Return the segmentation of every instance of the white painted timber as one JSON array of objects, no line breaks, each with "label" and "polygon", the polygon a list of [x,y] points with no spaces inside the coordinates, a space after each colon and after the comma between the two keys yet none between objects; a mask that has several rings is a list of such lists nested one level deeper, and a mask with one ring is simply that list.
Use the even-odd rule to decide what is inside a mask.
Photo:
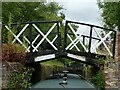
[{"label": "white painted timber", "polygon": [[85,56],[80,56],[69,53],[67,53],[67,56],[71,58],[83,61],[86,61]]},{"label": "white painted timber", "polygon": [[[68,25],[72,31],[73,33],[76,37],[76,39],[75,39],[65,48],[66,50],[70,48],[73,44],[74,45],[77,40],[79,40],[80,43],[86,52],[88,52],[87,48],[86,47],[82,42],[80,39],[82,34],[83,34],[83,31],[80,35],[79,33],[79,36],[77,35],[75,31],[72,27],[71,24],[68,24]],[[78,43],[77,41],[76,45]],[[74,47],[75,46],[73,46],[73,47]]]},{"label": "white painted timber", "polygon": [[111,34],[112,34],[112,31],[111,31],[107,34],[106,35],[104,38],[102,38],[99,32],[97,32],[94,28],[94,30],[97,34],[101,40],[92,50],[93,50],[99,46],[103,43],[103,44],[108,52],[109,52],[110,55],[113,56],[110,50],[104,41],[105,41],[106,38]]},{"label": "white painted timber", "polygon": [[[37,39],[38,39],[40,35],[36,35],[38,36],[33,40],[32,45],[33,49],[34,48],[36,47],[33,45]],[[24,35],[24,39],[30,44],[30,42]],[[29,51],[30,47],[30,45],[28,48]],[[35,50],[38,51],[38,49]],[[34,52],[35,52],[35,51],[34,50]]]},{"label": "white painted timber", "polygon": [[14,37],[17,41],[18,39],[18,42],[28,51],[26,52],[30,52],[20,39],[17,37],[19,36],[17,36],[13,33],[11,29],[7,28],[9,27],[7,26],[4,27],[9,31],[10,31],[10,32]]},{"label": "white painted timber", "polygon": [[38,61],[43,61],[48,59],[52,59],[55,58],[55,54],[50,54],[48,55],[38,56],[34,59],[36,63]]},{"label": "white painted timber", "polygon": [[16,37],[13,41],[12,43],[13,43],[17,40],[16,39],[20,37],[21,34],[22,36],[22,34],[26,29],[29,25],[30,24],[26,24]]},{"label": "white painted timber", "polygon": [[38,47],[42,44],[45,39],[46,39],[49,44],[56,50],[58,50],[55,46],[47,37],[53,30],[56,26],[57,24],[56,22],[48,31],[45,35],[44,35],[40,29],[34,24],[32,24],[35,28],[43,37],[37,45],[33,50],[34,53],[35,49],[36,51]]},{"label": "white painted timber", "polygon": [[[71,49],[70,47],[70,51],[75,45],[75,48],[79,51],[80,51],[76,44],[78,43],[75,43]],[[73,42],[73,41],[69,34],[67,34],[67,35],[71,42]],[[78,41],[77,40],[77,42],[78,42]]]}]

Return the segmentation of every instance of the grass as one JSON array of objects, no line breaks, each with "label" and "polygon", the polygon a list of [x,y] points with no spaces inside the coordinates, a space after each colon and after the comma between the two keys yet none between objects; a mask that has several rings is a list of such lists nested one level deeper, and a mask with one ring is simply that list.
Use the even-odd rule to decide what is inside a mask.
[{"label": "grass", "polygon": [[64,66],[64,64],[57,60],[52,60],[50,61],[42,62],[41,64],[53,66],[55,65],[56,66]]}]

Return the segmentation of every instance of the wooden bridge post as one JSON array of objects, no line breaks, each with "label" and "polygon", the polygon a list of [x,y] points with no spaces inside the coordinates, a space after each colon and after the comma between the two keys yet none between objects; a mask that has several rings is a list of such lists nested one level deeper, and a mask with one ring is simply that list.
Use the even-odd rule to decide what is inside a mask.
[{"label": "wooden bridge post", "polygon": [[35,62],[27,64],[27,66],[34,68],[34,71],[33,71],[31,79],[31,83],[34,84],[40,81],[41,79],[41,66],[39,62]]}]

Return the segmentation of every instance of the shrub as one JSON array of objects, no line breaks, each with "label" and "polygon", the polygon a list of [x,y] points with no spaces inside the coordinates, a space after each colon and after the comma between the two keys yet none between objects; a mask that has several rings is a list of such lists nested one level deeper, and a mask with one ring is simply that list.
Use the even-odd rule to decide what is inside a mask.
[{"label": "shrub", "polygon": [[104,70],[103,70],[105,62],[108,61],[108,57],[106,58],[99,58],[99,59],[96,63],[99,67],[101,69],[96,72],[96,75],[92,76],[91,81],[101,90],[105,90],[105,81]]},{"label": "shrub", "polygon": [[24,90],[29,88],[32,84],[31,85],[30,80],[32,75],[33,69],[29,68],[24,68],[24,71],[20,72],[18,71],[14,71],[10,74],[7,85],[7,89],[21,90]]},{"label": "shrub", "polygon": [[94,76],[92,77],[92,81],[100,90],[104,90],[105,88],[105,80],[104,75],[102,70],[101,70],[97,72],[96,76]]},{"label": "shrub", "polygon": [[2,44],[2,61],[6,61],[4,60],[11,62],[23,62],[21,63],[25,62],[25,59],[26,55],[25,50],[21,45],[17,44]]}]

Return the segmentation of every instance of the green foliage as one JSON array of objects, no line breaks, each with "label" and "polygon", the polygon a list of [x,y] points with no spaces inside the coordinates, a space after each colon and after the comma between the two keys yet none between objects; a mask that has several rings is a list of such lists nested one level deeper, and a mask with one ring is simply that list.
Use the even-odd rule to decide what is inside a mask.
[{"label": "green foliage", "polygon": [[2,20],[2,7],[1,9],[2,5],[2,2],[0,2],[0,23]]},{"label": "green foliage", "polygon": [[[91,82],[94,83],[95,86],[96,84],[97,88],[101,89],[99,90],[104,90],[105,86],[105,80],[104,76],[103,67],[104,64],[107,59],[103,58],[99,58],[101,59],[97,60],[96,64],[99,68],[100,69],[96,72],[94,73],[96,74],[91,77]],[[96,68],[94,67],[91,69],[95,69]],[[102,65],[102,66],[101,67],[101,65]],[[97,70],[95,70],[95,71],[96,71]]]},{"label": "green foliage", "polygon": [[97,72],[96,76],[93,76],[91,80],[100,90],[104,90],[105,86],[105,80],[104,75],[102,70],[101,70]]},{"label": "green foliage", "polygon": [[94,76],[92,76],[91,80],[100,90],[104,90],[105,88],[105,81],[104,72],[102,71],[104,71],[102,66],[100,65],[104,65],[105,63],[105,62],[113,60],[112,58],[108,57],[104,58],[101,58],[95,63],[100,66],[100,68],[100,70],[96,72],[96,75]]},{"label": "green foliage", "polygon": [[97,60],[97,64],[100,64],[98,65],[103,64],[104,64],[106,60],[105,58],[99,58],[99,60]]},{"label": "green foliage", "polygon": [[13,71],[10,75],[8,80],[7,89],[21,90],[24,90],[29,88],[32,84],[30,83],[30,79],[32,75],[32,69],[28,68],[24,68],[24,71],[23,72]]},{"label": "green foliage", "polygon": [[64,64],[58,60],[50,60],[52,61],[43,62],[40,64],[50,65],[63,66],[64,66]]},{"label": "green foliage", "polygon": [[73,61],[69,59],[65,58],[59,58],[58,61],[62,63],[63,65],[64,63],[64,66],[70,65]]},{"label": "green foliage", "polygon": [[[3,2],[2,5],[2,22],[7,25],[10,26],[11,23],[22,22],[37,21],[53,20],[57,20],[61,22],[62,22],[62,21],[65,17],[65,16],[60,10],[64,9],[58,4],[59,3],[53,2],[47,4],[43,2]],[[8,43],[8,41],[11,41],[12,36],[11,33],[7,33],[8,31],[9,30],[5,30],[3,26],[2,33],[2,42],[4,43]],[[27,30],[26,35],[28,35],[28,31],[30,30]],[[12,29],[13,33],[14,32],[16,31]],[[46,29],[46,26],[41,27],[43,28],[45,27]],[[59,12],[60,14],[58,17]],[[34,31],[36,30],[34,30],[33,33],[35,33]],[[7,36],[8,38],[6,38]],[[11,39],[9,40],[7,39]]]},{"label": "green foliage", "polygon": [[[12,18],[12,14],[10,12],[9,18],[8,25],[11,30]],[[8,32],[8,38],[7,36],[8,40],[9,45],[12,41],[12,36],[10,32]]]},{"label": "green foliage", "polygon": [[119,16],[120,8],[120,2],[104,2],[101,0],[96,0],[98,1],[98,5],[101,10],[102,10],[102,14],[101,15],[103,18],[104,26],[107,28],[112,28],[112,29],[116,27],[117,27],[119,31],[120,29],[120,14]]},{"label": "green foliage", "polygon": [[100,58],[99,61],[98,59],[96,63],[100,65],[104,65],[106,63],[104,62],[112,61],[114,59],[110,57],[105,57],[107,58]]},{"label": "green foliage", "polygon": [[3,2],[2,5],[2,19],[3,19],[2,21],[6,24],[7,24],[9,20],[9,16],[11,12],[12,20],[14,22],[24,22],[33,21],[48,20],[62,20],[61,16],[56,15],[58,14],[58,12],[63,8],[57,4],[59,3],[54,2],[48,3],[50,4],[46,4],[43,2]]}]

